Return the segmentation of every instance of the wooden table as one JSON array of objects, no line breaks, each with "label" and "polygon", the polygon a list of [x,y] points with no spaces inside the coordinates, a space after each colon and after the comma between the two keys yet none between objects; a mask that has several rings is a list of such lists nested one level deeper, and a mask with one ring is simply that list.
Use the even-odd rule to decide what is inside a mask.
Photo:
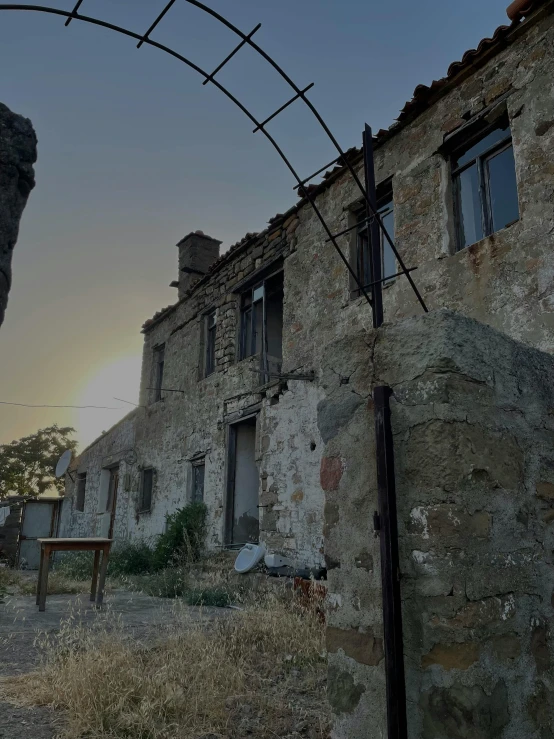
[{"label": "wooden table", "polygon": [[[36,602],[39,607],[39,611],[45,611],[49,569],[51,556],[54,551],[94,551],[94,559],[90,598],[99,608],[102,604],[104,588],[111,545],[113,540],[106,538],[39,538],[38,540],[41,550]],[[100,553],[104,554],[100,565]]]}]

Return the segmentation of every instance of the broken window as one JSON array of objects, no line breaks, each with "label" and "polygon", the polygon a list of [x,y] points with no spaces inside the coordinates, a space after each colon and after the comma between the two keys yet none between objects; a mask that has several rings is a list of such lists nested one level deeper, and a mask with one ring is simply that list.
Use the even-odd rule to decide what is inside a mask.
[{"label": "broken window", "polygon": [[152,502],[153,481],[154,477],[154,472],[153,468],[143,469],[141,475],[140,495],[139,504],[139,512],[145,512],[150,511]]},{"label": "broken window", "polygon": [[75,510],[77,511],[84,512],[85,501],[86,481],[87,476],[86,473],[79,473],[77,476],[77,485],[75,501]]},{"label": "broken window", "polygon": [[153,401],[154,403],[162,399],[162,393],[164,368],[165,348],[165,343],[154,348],[153,367],[154,375],[153,392],[154,390]]},{"label": "broken window", "polygon": [[205,318],[206,345],[205,350],[205,375],[206,377],[214,372],[215,368],[215,351],[216,329],[216,315],[215,311],[211,311]]},{"label": "broken window", "polygon": [[192,479],[191,502],[202,502],[204,498],[205,463],[205,459],[192,462]]},{"label": "broken window", "polygon": [[276,373],[280,372],[282,357],[283,305],[283,272],[280,271],[255,285],[242,295],[240,334],[240,360],[255,355],[261,356],[264,371]]},{"label": "broken window", "polygon": [[508,118],[505,114],[493,127],[481,131],[465,142],[452,154],[452,170],[454,193],[455,214],[457,230],[457,250],[462,249],[519,220],[519,212],[515,166],[511,133]]},{"label": "broken window", "polygon": [[[364,287],[368,287],[373,281],[371,270],[371,251],[368,225],[366,220],[367,214],[365,206],[355,213],[358,226],[355,232],[356,236],[356,247],[355,252],[357,277]],[[389,236],[394,240],[394,214],[392,184],[388,184],[379,188],[377,192],[377,211]],[[381,273],[383,278],[391,278],[397,271],[394,253],[381,228],[379,228],[379,246],[381,257]],[[355,294],[359,294],[358,287]]]}]

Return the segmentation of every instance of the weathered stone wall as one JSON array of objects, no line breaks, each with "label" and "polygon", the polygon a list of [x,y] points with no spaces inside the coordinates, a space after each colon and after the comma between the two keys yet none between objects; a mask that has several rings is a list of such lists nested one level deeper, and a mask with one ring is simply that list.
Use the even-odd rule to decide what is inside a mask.
[{"label": "weathered stone wall", "polygon": [[[551,1],[536,15],[510,32],[503,49],[495,50],[451,82],[443,96],[395,134],[375,146],[376,181],[380,183],[391,178],[394,203],[396,245],[408,267],[418,267],[412,275],[430,310],[447,307],[486,323],[523,342],[549,352],[554,352],[554,5]],[[504,94],[512,132],[521,220],[461,251],[456,251],[450,164],[442,149],[446,137]],[[349,274],[327,239],[315,214],[306,206],[299,211],[298,244],[298,298],[302,291],[317,298],[309,306],[299,298],[294,304],[298,361],[313,362],[323,345],[319,337],[342,336],[368,314],[364,298],[351,299]],[[348,173],[330,178],[328,186],[316,199],[332,231],[336,234],[352,224],[352,208],[362,197]],[[384,309],[387,322],[422,312],[405,278],[398,278],[384,289]],[[338,239],[345,253],[349,253],[351,235]],[[357,167],[363,182],[362,162]]]},{"label": "weathered stone wall", "polygon": [[[340,470],[324,467],[321,483],[318,478],[323,446],[338,443],[343,423],[355,416],[363,451],[343,473],[347,479],[368,479],[373,465],[372,424],[364,411],[368,401],[367,350],[360,333],[371,328],[371,311],[363,298],[353,298],[349,275],[308,204],[301,202],[286,214],[275,218],[261,235],[249,235],[211,266],[210,273],[191,285],[188,295],[146,323],[140,403],[136,416],[137,465],[151,465],[158,471],[152,511],[138,514],[131,500],[126,529],[128,536],[149,536],[163,531],[165,516],[190,498],[192,457],[206,454],[205,499],[211,515],[210,545],[219,547],[224,540],[228,423],[253,410],[259,413],[258,458],[260,473],[261,536],[271,547],[295,555],[300,564],[317,564],[321,559],[324,496]],[[554,57],[553,2],[547,2],[544,8],[504,36],[502,46],[492,47],[442,89],[427,109],[390,136],[381,137],[375,149],[377,182],[392,178],[397,245],[408,266],[419,266],[414,277],[431,310],[448,307],[491,326],[524,343],[549,352],[554,352],[554,124]],[[455,252],[450,165],[442,149],[445,136],[504,95],[512,129],[521,219],[516,223],[464,250]],[[238,360],[239,304],[241,286],[263,266],[283,262],[284,286],[283,373],[315,371],[315,382],[291,381],[260,389],[257,359]],[[316,199],[331,229],[337,233],[352,224],[352,211],[361,196],[348,174],[331,175]],[[399,278],[384,289],[385,316],[389,322],[422,313],[405,279]],[[208,378],[201,377],[204,313],[214,308],[216,313],[216,371]],[[184,393],[164,393],[164,401],[152,404],[153,348],[164,342],[166,347],[164,386]],[[366,575],[353,566],[353,583]],[[360,624],[368,617],[364,607],[360,611]],[[348,235],[340,243],[349,252]]]},{"label": "weathered stone wall", "polygon": [[[138,503],[139,477],[138,457],[135,460],[135,433],[136,411],[133,411],[81,453],[77,459],[73,461],[70,468],[74,481],[66,475],[66,488],[60,514],[59,535],[76,537],[99,536],[101,530],[100,515],[105,513],[105,507],[101,503],[100,494],[102,469],[118,468],[120,482],[114,524],[114,538],[119,539],[127,538],[129,521]],[[87,472],[84,511],[75,510],[75,499],[77,474]]]},{"label": "weathered stone wall", "polygon": [[[296,249],[295,230],[299,221],[293,211],[274,220],[265,234],[249,237],[220,259],[210,277],[199,280],[189,297],[146,324],[140,404],[125,427],[116,426],[79,457],[79,471],[94,470],[87,478],[86,513],[73,512],[73,486],[69,480],[63,518],[64,532],[79,535],[95,532],[101,471],[113,450],[129,448],[128,427],[132,422],[133,446],[137,459],[132,467],[122,462],[119,484],[129,473],[132,481],[130,489],[119,492],[115,536],[149,538],[163,532],[166,516],[191,499],[192,459],[205,454],[205,501],[209,510],[210,527],[208,545],[216,548],[225,542],[228,424],[252,412],[258,413],[257,458],[260,470],[260,536],[275,550],[284,552],[301,566],[319,566],[323,561],[321,528],[323,497],[318,480],[322,444],[317,425],[316,407],[322,395],[315,383],[306,381],[272,382],[261,388],[258,357],[238,361],[236,356],[240,297],[236,291],[243,281],[269,265],[283,265],[285,292],[285,326],[289,325],[288,289],[296,283],[296,264],[289,259]],[[216,371],[208,377],[202,377],[202,333],[205,311],[216,309]],[[164,387],[184,392],[162,393],[163,401],[152,403],[154,347],[165,343]],[[151,511],[138,512],[140,469],[152,466],[156,472]],[[292,366],[288,358],[287,327],[283,341],[284,364]]]},{"label": "weathered stone wall", "polygon": [[[374,370],[369,384],[388,384],[393,388],[392,417],[395,450],[409,739],[500,739],[549,737],[554,720],[552,627],[554,580],[552,556],[554,482],[553,357],[518,343],[488,327],[446,310],[423,317],[404,320],[370,335],[367,357]],[[334,737],[367,737],[367,727],[384,725],[383,653],[378,541],[371,530],[371,515],[377,507],[374,466],[369,462],[361,473],[358,452],[352,452],[353,436],[373,445],[372,412],[354,413],[326,448],[321,479],[326,489],[326,554],[332,605],[329,616],[330,685],[329,694],[336,718]]]},{"label": "weathered stone wall", "polygon": [[30,192],[35,184],[33,164],[36,160],[37,139],[31,121],[10,111],[6,106],[0,103],[0,326],[3,321],[12,279],[12,256],[18,235],[20,220]]}]

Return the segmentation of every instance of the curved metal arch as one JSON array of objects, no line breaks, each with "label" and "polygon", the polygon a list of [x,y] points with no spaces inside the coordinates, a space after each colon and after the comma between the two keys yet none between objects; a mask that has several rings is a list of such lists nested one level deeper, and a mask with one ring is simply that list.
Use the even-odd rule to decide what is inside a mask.
[{"label": "curved metal arch", "polygon": [[[169,3],[144,36],[123,27],[89,16],[83,15],[77,12],[82,0],[78,1],[72,12],[50,7],[22,4],[0,4],[0,10],[27,11],[58,15],[66,18],[66,25],[73,20],[78,20],[111,30],[139,41],[138,47],[145,43],[174,57],[204,77],[204,83],[211,82],[246,115],[256,126],[255,131],[260,130],[272,145],[295,179],[299,190],[310,204],[327,235],[367,302],[372,305],[369,295],[337,243],[336,239],[326,222],[311,193],[304,187],[306,180],[302,180],[281,148],[272,135],[267,132],[263,123],[258,122],[255,116],[223,85],[215,79],[215,72],[209,74],[199,66],[183,55],[165,45],[150,39],[149,34],[165,14],[175,0]],[[197,0],[184,0],[189,4],[203,11],[224,25],[242,39],[240,46],[247,44],[269,63],[296,93],[295,98],[301,99],[307,106],[339,154],[336,160],[346,165],[366,203],[368,210],[381,229],[385,238],[392,249],[418,300],[426,312],[428,310],[413,280],[384,225],[380,216],[369,199],[366,191],[352,165],[320,114],[305,94],[308,88],[301,90],[277,62],[252,40],[253,32],[246,34],[217,12]]]}]

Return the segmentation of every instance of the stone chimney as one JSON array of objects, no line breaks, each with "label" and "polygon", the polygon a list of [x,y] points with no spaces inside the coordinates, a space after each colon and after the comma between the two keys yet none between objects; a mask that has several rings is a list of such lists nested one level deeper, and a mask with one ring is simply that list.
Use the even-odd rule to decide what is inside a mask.
[{"label": "stone chimney", "polygon": [[177,245],[179,252],[179,267],[178,296],[181,300],[193,282],[202,277],[219,257],[219,249],[221,242],[208,236],[200,230],[187,234]]}]

